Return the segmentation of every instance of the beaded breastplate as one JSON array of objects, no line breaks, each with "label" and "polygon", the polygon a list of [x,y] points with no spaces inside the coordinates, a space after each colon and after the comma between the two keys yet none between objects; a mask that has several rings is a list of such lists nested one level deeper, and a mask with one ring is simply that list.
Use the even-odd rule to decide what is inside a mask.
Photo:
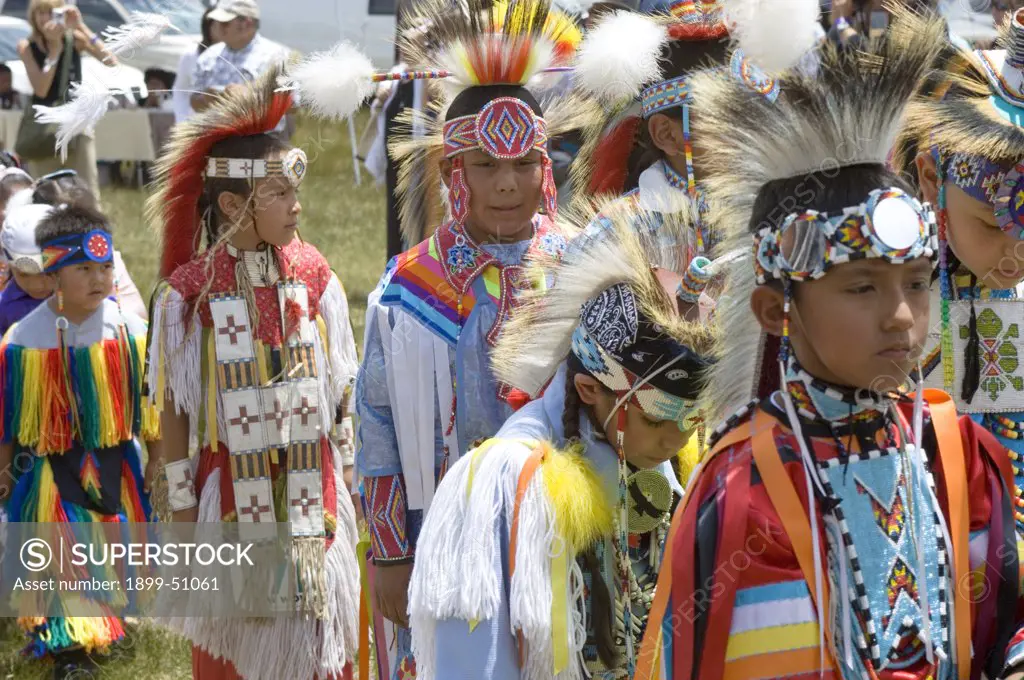
[{"label": "beaded breastplate", "polygon": [[949,625],[951,596],[947,550],[932,492],[924,485],[934,485],[931,476],[922,465],[910,464],[914,452],[890,448],[819,462],[817,472],[830,502],[824,516],[828,549],[828,578],[833,595],[828,616],[842,678],[862,678],[865,668],[876,670],[908,668],[920,663],[926,655],[925,638],[931,639],[937,666],[930,678],[954,678],[952,666],[942,662],[950,657]]}]

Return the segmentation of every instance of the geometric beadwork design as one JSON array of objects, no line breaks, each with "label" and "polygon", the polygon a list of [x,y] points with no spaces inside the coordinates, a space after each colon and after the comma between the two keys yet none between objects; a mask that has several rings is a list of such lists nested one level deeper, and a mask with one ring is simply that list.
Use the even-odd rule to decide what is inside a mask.
[{"label": "geometric beadwork design", "polygon": [[966,370],[967,349],[970,338],[969,324],[971,300],[950,301],[950,318],[958,320],[952,333],[953,348],[954,394],[958,409],[968,413],[992,413],[1024,411],[1024,342],[1021,337],[1019,322],[1024,312],[1024,300],[1013,299],[1005,300],[974,301],[977,324],[979,362],[981,367],[979,388],[975,393],[970,403],[965,402],[960,394]]},{"label": "geometric beadwork design", "polygon": [[[863,677],[863,663],[877,671],[883,663],[893,670],[915,664],[925,652],[920,640],[925,627],[934,646],[948,657],[951,649],[948,638],[952,581],[947,576],[948,555],[933,497],[934,482],[930,473],[910,462],[916,451],[889,448],[818,462],[818,475],[829,502],[825,525],[828,542],[828,576],[834,600],[829,623],[836,645],[844,645],[845,632],[852,629],[851,654],[840,646],[836,655],[841,677]],[[947,664],[939,664],[939,678],[952,677]],[[924,573],[920,572],[919,548],[924,558]],[[847,660],[852,659],[856,667],[848,667]]]},{"label": "geometric beadwork design", "polygon": [[534,149],[546,155],[547,136],[545,120],[534,113],[525,102],[515,97],[499,97],[487,103],[478,113],[459,117],[445,122],[443,132],[445,158],[452,159],[468,150],[479,149],[496,159],[520,159]]},{"label": "geometric beadwork design", "polygon": [[532,150],[537,133],[534,113],[522,100],[512,97],[501,97],[491,101],[481,109],[476,118],[476,132],[481,149],[490,156],[500,159],[515,159],[523,157]]},{"label": "geometric beadwork design", "polygon": [[409,555],[410,547],[406,530],[406,518],[407,506],[403,481],[400,475],[388,475],[388,476],[364,478],[369,527],[374,558],[378,562],[401,559]]}]

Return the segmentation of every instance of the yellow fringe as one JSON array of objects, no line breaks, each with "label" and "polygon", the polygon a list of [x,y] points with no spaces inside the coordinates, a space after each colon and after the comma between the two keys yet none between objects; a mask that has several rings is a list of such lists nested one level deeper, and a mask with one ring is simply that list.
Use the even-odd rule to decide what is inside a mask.
[{"label": "yellow fringe", "polygon": [[93,378],[97,392],[98,403],[100,411],[99,424],[99,440],[102,446],[113,446],[119,439],[112,418],[105,418],[102,414],[111,414],[113,410],[113,404],[110,391],[110,378],[104,352],[101,345],[95,344],[88,348],[90,362],[93,374]]},{"label": "yellow fringe", "polygon": [[207,398],[206,411],[206,424],[208,435],[208,441],[212,449],[216,449],[218,440],[217,399],[217,375],[215,341],[215,336],[210,332],[207,345],[208,356]]},{"label": "yellow fringe", "polygon": [[696,430],[691,435],[689,439],[682,449],[678,452],[677,457],[679,465],[679,481],[683,488],[685,489],[692,473],[699,462],[701,456],[700,439]]},{"label": "yellow fringe", "polygon": [[613,518],[611,505],[606,497],[602,482],[590,463],[585,457],[576,453],[558,451],[552,448],[541,464],[546,491],[552,506],[559,532],[574,552],[582,551],[603,537],[611,535],[613,528]]},{"label": "yellow fringe", "polygon": [[[166,387],[166,358],[164,350],[164,343],[165,337],[162,329],[157,328],[154,335],[157,339],[153,360],[157,361],[157,379],[155,400],[157,414],[164,410],[164,402]],[[164,310],[165,315],[168,308],[167,300],[172,290],[170,286],[165,286],[159,297],[158,305],[157,309]],[[140,351],[140,356],[145,357],[146,353]]]},{"label": "yellow fringe", "polygon": [[[42,405],[41,398],[45,398],[45,403],[52,404],[55,397],[53,392],[57,385],[42,379],[42,352],[30,350],[23,350],[21,356],[25,383],[22,392],[22,399],[20,415],[17,431],[17,437],[19,442],[27,446],[36,446],[39,442],[39,425],[42,414]],[[33,386],[40,386],[42,389],[32,389]]]}]

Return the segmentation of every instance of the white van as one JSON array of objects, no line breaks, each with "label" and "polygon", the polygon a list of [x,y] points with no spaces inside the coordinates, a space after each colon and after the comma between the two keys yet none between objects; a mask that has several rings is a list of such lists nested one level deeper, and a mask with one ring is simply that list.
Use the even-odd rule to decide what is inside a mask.
[{"label": "white van", "polygon": [[363,50],[371,59],[376,67],[383,70],[391,69],[394,62],[394,41],[396,0],[258,0],[261,13],[260,31],[263,36],[304,54],[328,49],[339,41],[346,40]]}]

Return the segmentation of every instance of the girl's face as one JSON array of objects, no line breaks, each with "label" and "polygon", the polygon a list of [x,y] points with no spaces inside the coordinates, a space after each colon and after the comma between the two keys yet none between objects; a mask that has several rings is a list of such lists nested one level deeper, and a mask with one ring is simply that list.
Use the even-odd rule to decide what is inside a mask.
[{"label": "girl's face", "polygon": [[[691,433],[682,431],[675,420],[659,420],[650,417],[634,404],[627,408],[623,442],[625,456],[628,462],[639,469],[650,469],[658,466],[678,454],[688,440]],[[619,398],[589,375],[578,374],[573,381],[583,403],[589,405],[596,420],[595,427],[601,427],[607,419],[609,425],[602,430],[609,442],[616,443],[618,412],[608,418]]]},{"label": "girl's face", "polygon": [[[1024,279],[1024,241],[1020,241],[1002,230],[997,222],[992,204],[973,197],[950,181],[946,181],[947,240],[950,248],[959,261],[977,277],[979,283],[993,290],[1001,290],[1011,288]],[[933,205],[938,206],[939,181],[934,159],[929,152],[920,152],[916,161],[922,196]]]},{"label": "girl's face", "polygon": [[299,216],[302,210],[298,195],[298,188],[292,185],[284,177],[274,177],[257,181],[252,206],[256,232],[262,240],[273,246],[281,247],[287,245],[295,238],[299,224]]},{"label": "girl's face", "polygon": [[55,279],[56,287],[62,292],[65,310],[71,313],[90,313],[99,309],[105,299],[113,293],[114,281],[114,263],[110,261],[105,263],[87,262],[70,265],[49,276]]},{"label": "girl's face", "polygon": [[231,241],[237,248],[254,249],[264,243],[278,247],[286,246],[296,237],[301,209],[297,189],[285,177],[277,176],[256,181],[250,196],[224,191],[218,197],[218,204],[221,214],[232,224],[240,225],[241,229],[232,236]]},{"label": "girl's face", "polygon": [[10,270],[17,285],[32,298],[38,300],[43,300],[49,297],[53,293],[55,283],[52,275],[40,273],[36,274],[29,274],[20,272],[12,266]]}]

